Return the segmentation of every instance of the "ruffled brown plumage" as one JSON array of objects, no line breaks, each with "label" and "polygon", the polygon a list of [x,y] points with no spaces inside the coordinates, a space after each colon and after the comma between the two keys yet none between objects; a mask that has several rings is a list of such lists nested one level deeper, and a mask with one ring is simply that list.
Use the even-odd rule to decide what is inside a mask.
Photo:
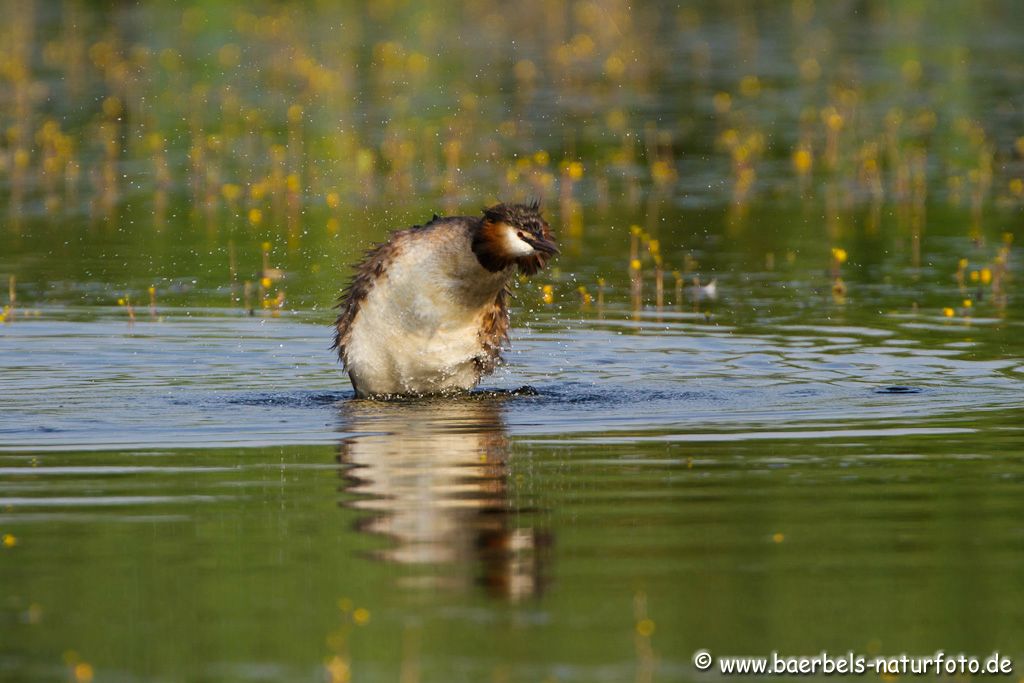
[{"label": "ruffled brown plumage", "polygon": [[492,305],[484,314],[479,334],[480,339],[485,355],[479,359],[477,363],[482,375],[490,374],[502,361],[501,352],[509,340],[510,317],[507,304],[510,294],[508,288],[499,291]]},{"label": "ruffled brown plumage", "polygon": [[333,346],[349,374],[358,396],[417,395],[470,389],[501,363],[501,353],[509,338],[508,286],[517,269],[526,274],[536,273],[558,249],[537,205],[498,205],[485,209],[482,217],[436,217],[425,225],[397,231],[387,241],[370,249],[356,267],[338,302],[339,313],[335,321]]},{"label": "ruffled brown plumage", "polygon": [[418,228],[411,228],[394,233],[387,242],[379,243],[367,251],[362,261],[354,265],[354,273],[342,292],[336,306],[340,310],[335,322],[335,332],[331,349],[336,350],[343,365],[348,365],[346,349],[352,326],[358,313],[360,305],[364,302],[375,282],[384,274],[388,265],[399,253],[400,237]]}]

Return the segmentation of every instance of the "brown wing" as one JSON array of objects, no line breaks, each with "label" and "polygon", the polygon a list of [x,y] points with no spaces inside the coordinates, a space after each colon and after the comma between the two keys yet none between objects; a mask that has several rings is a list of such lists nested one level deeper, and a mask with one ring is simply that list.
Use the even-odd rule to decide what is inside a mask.
[{"label": "brown wing", "polygon": [[331,349],[336,349],[342,363],[347,365],[347,346],[353,325],[360,308],[373,286],[382,276],[401,250],[408,247],[407,238],[412,235],[448,223],[456,222],[461,219],[443,218],[436,215],[424,225],[417,225],[392,233],[387,242],[379,243],[368,251],[361,262],[355,265],[353,275],[340,296],[337,305],[339,314],[335,322],[334,340]]},{"label": "brown wing", "polygon": [[353,324],[361,306],[375,283],[384,273],[398,252],[396,244],[410,230],[403,230],[394,234],[388,242],[378,244],[367,252],[363,260],[355,266],[354,274],[342,293],[338,301],[339,314],[335,322],[334,341],[331,348],[337,350],[341,362],[347,365],[347,346]]},{"label": "brown wing", "polygon": [[502,289],[497,295],[494,301],[484,314],[479,335],[486,354],[477,361],[482,375],[490,374],[500,364],[502,347],[508,340],[508,333],[510,322],[507,304],[509,293],[507,289]]}]

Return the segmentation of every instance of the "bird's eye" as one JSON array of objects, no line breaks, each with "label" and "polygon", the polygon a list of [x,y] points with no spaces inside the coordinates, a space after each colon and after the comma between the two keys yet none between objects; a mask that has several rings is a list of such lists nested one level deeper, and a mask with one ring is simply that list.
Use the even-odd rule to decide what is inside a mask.
[{"label": "bird's eye", "polygon": [[523,231],[517,231],[517,237],[522,240],[522,239],[526,239],[525,238]]}]

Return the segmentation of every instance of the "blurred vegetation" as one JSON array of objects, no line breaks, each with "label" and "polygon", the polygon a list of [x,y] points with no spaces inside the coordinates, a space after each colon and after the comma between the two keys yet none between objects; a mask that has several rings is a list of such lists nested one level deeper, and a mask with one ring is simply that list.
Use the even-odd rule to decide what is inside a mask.
[{"label": "blurred vegetation", "polygon": [[[0,199],[11,257],[0,262],[36,300],[59,299],[60,281],[98,281],[146,297],[147,281],[160,279],[160,291],[182,291],[211,272],[239,305],[285,307],[280,277],[313,277],[293,304],[323,305],[338,286],[337,266],[320,281],[320,268],[355,258],[370,240],[439,211],[470,212],[489,201],[543,198],[569,247],[562,266],[576,273],[595,263],[594,241],[619,255],[613,271],[604,265],[554,290],[585,304],[598,299],[598,277],[620,287],[619,301],[658,306],[705,274],[687,272],[710,234],[746,250],[746,269],[791,261],[809,244],[820,245],[815,264],[831,272],[825,286],[841,303],[850,286],[829,254],[846,253],[851,238],[891,230],[910,269],[927,267],[926,228],[936,231],[926,207],[942,205],[968,242],[948,254],[942,283],[948,285],[962,258],[970,258],[964,277],[986,278],[997,300],[1004,295],[1012,241],[1024,199],[1024,21],[1013,2],[906,2],[652,3],[635,6],[614,0],[439,3],[389,1],[362,3],[158,3],[10,2],[0,10]],[[86,267],[71,263],[76,248],[55,256],[49,271],[32,263],[70,224],[88,232],[77,242],[106,245]],[[625,259],[630,225],[639,226],[643,243],[639,300],[634,287],[636,253]],[[773,206],[789,207],[791,219],[764,234],[764,222],[750,217]],[[867,262],[872,255],[849,250],[851,264]],[[119,271],[117,258],[137,264]]]}]

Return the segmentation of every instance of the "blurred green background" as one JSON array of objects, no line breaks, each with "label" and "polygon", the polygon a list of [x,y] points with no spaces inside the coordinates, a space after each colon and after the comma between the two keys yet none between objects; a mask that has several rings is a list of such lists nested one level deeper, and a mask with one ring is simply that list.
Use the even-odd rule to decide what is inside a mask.
[{"label": "blurred green background", "polygon": [[[667,306],[682,283],[765,273],[782,270],[814,292],[846,294],[870,308],[964,312],[964,291],[950,290],[954,278],[984,287],[986,314],[1005,315],[1005,273],[1024,198],[1024,21],[1013,2],[641,3],[581,0],[507,3],[158,3],[8,2],[3,7],[0,204],[4,213],[0,273],[15,276],[25,302],[111,305],[126,295],[145,303],[152,285],[161,304],[242,307],[245,281],[251,282],[250,308],[306,310],[330,305],[352,263],[373,240],[438,213],[474,213],[491,201],[542,198],[566,248],[558,268],[523,297],[524,305],[556,299],[582,304],[606,286],[608,304],[637,305],[630,282],[641,280],[640,305],[656,305],[656,279],[663,279]],[[630,227],[640,230],[640,249],[630,250]],[[728,308],[742,316],[746,297],[735,297]]]}]

